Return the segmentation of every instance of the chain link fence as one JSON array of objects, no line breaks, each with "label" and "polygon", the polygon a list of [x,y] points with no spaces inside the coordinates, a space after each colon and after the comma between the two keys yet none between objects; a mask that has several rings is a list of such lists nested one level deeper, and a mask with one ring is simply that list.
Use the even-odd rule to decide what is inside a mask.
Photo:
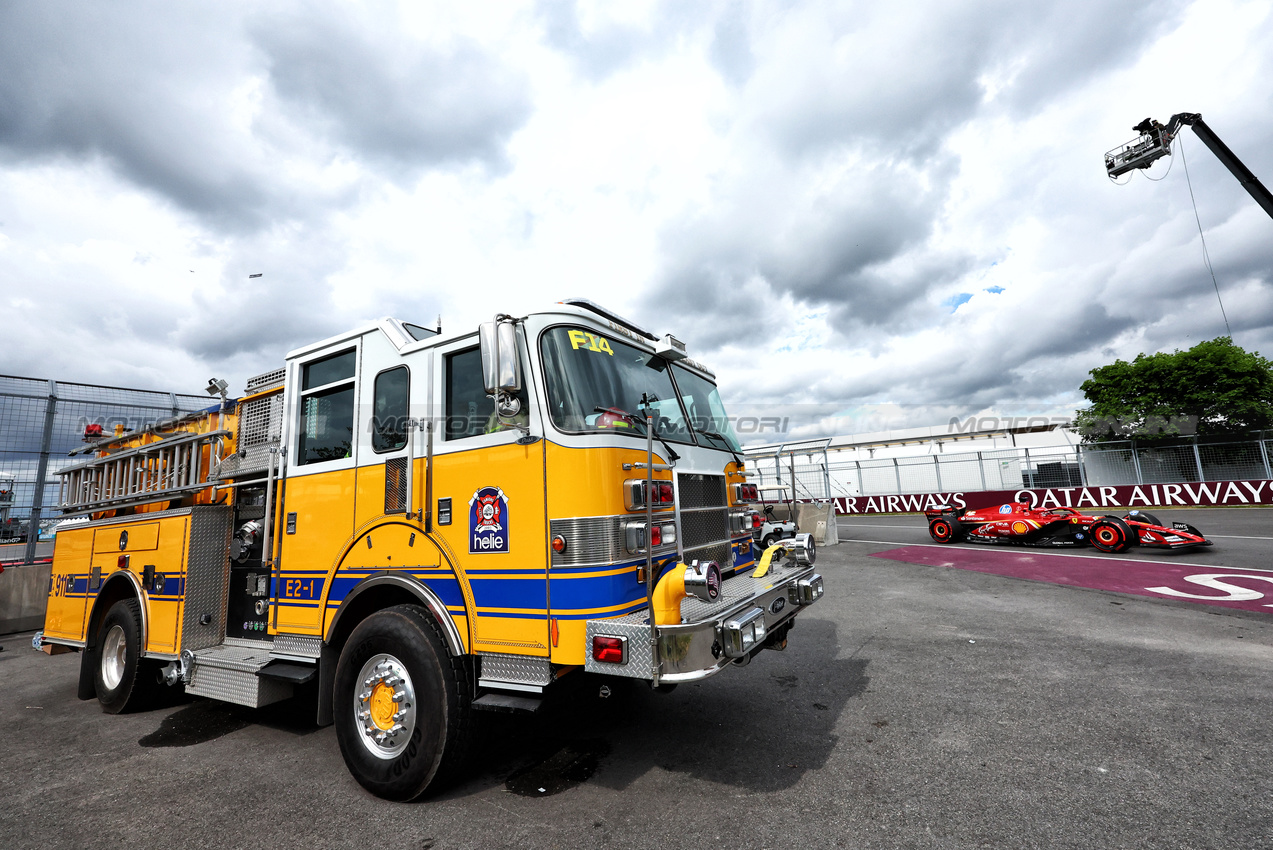
[{"label": "chain link fence", "polygon": [[1212,481],[1273,479],[1270,460],[1273,455],[1273,439],[1264,431],[1247,440],[1222,442],[1182,438],[1177,444],[1139,446],[1133,441],[1048,448],[1016,448],[857,460],[836,460],[841,452],[825,448],[763,449],[746,453],[760,485],[792,485],[796,499],[825,499],[840,496],[869,496],[902,494],[1205,482]]},{"label": "chain link fence", "polygon": [[104,434],[133,431],[219,403],[207,396],[180,394],[0,375],[0,480],[12,479],[12,497],[7,517],[0,519],[0,540],[25,542],[24,562],[33,562],[39,531],[56,521],[45,508],[56,495],[59,486],[54,472],[74,461],[66,455],[73,449],[82,447],[85,428],[90,424],[100,425]]}]

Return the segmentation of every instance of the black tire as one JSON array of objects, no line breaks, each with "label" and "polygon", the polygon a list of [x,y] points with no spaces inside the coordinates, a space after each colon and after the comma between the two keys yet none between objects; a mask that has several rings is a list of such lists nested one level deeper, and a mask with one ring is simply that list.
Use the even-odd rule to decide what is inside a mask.
[{"label": "black tire", "polygon": [[[455,777],[467,754],[471,729],[470,714],[471,688],[467,669],[462,661],[449,655],[436,622],[420,606],[398,605],[373,614],[354,628],[341,653],[335,674],[333,712],[336,736],[346,765],[359,784],[379,798],[405,802],[439,789]],[[398,713],[386,713],[397,706]]]},{"label": "black tire", "polygon": [[141,658],[142,643],[140,605],[136,599],[130,598],[115,602],[103,619],[97,635],[94,651],[94,686],[96,694],[104,712],[112,714],[141,710],[154,700],[157,689],[157,665]]},{"label": "black tire", "polygon": [[1124,521],[1130,520],[1157,526],[1163,526],[1163,523],[1155,515],[1142,511],[1134,514],[1129,514],[1123,517]]},{"label": "black tire", "polygon": [[929,524],[930,536],[938,543],[946,544],[956,542],[963,538],[963,527],[957,520],[947,516],[943,516],[933,519]]},{"label": "black tire", "polygon": [[1125,551],[1133,545],[1134,533],[1128,525],[1116,517],[1105,517],[1092,524],[1088,532],[1092,546],[1100,551],[1108,553],[1120,553]]},{"label": "black tire", "polygon": [[765,550],[774,545],[778,537],[775,533],[770,533],[763,538],[762,545],[762,551]]}]

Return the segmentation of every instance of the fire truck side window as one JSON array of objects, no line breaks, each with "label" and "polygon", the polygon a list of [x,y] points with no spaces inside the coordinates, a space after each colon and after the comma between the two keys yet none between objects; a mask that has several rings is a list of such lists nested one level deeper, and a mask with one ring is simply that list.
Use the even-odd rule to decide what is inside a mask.
[{"label": "fire truck side window", "polygon": [[297,463],[301,465],[350,457],[353,441],[356,352],[351,349],[302,366],[298,454]]},{"label": "fire truck side window", "polygon": [[399,366],[380,373],[375,379],[372,430],[372,445],[375,452],[395,451],[406,445],[406,421],[408,417],[409,376],[407,366]]},{"label": "fire truck side window", "polygon": [[[494,411],[494,404],[484,390],[480,349],[475,347],[445,357],[445,439],[449,441],[508,430],[514,426],[500,422]],[[520,416],[524,422],[528,405],[528,395],[524,385],[517,396],[523,405]]]}]

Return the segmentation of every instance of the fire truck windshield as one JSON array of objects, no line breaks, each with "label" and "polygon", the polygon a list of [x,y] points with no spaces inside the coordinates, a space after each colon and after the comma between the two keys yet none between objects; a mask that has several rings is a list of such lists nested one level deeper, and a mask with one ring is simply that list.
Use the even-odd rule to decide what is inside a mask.
[{"label": "fire truck windshield", "polygon": [[736,453],[741,452],[741,447],[730,423],[717,387],[707,380],[678,365],[674,369],[675,379],[681,393],[684,406],[687,411],[692,428],[703,445]]},{"label": "fire truck windshield", "polygon": [[556,327],[544,333],[541,343],[551,418],[556,427],[565,432],[620,432],[645,437],[644,417],[648,411],[653,416],[658,436],[671,442],[692,443],[685,416],[669,373],[669,364],[664,359],[608,336],[584,329]]}]

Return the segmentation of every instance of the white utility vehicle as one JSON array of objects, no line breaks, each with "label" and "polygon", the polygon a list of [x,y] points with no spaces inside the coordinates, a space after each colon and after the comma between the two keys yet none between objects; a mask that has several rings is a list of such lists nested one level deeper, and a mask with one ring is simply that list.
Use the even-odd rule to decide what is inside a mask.
[{"label": "white utility vehicle", "polygon": [[763,550],[784,538],[795,537],[797,528],[793,519],[784,520],[775,516],[774,503],[786,503],[791,517],[795,515],[794,502],[790,494],[790,488],[786,485],[760,485],[758,489],[761,520],[761,525],[753,530],[753,540]]}]

